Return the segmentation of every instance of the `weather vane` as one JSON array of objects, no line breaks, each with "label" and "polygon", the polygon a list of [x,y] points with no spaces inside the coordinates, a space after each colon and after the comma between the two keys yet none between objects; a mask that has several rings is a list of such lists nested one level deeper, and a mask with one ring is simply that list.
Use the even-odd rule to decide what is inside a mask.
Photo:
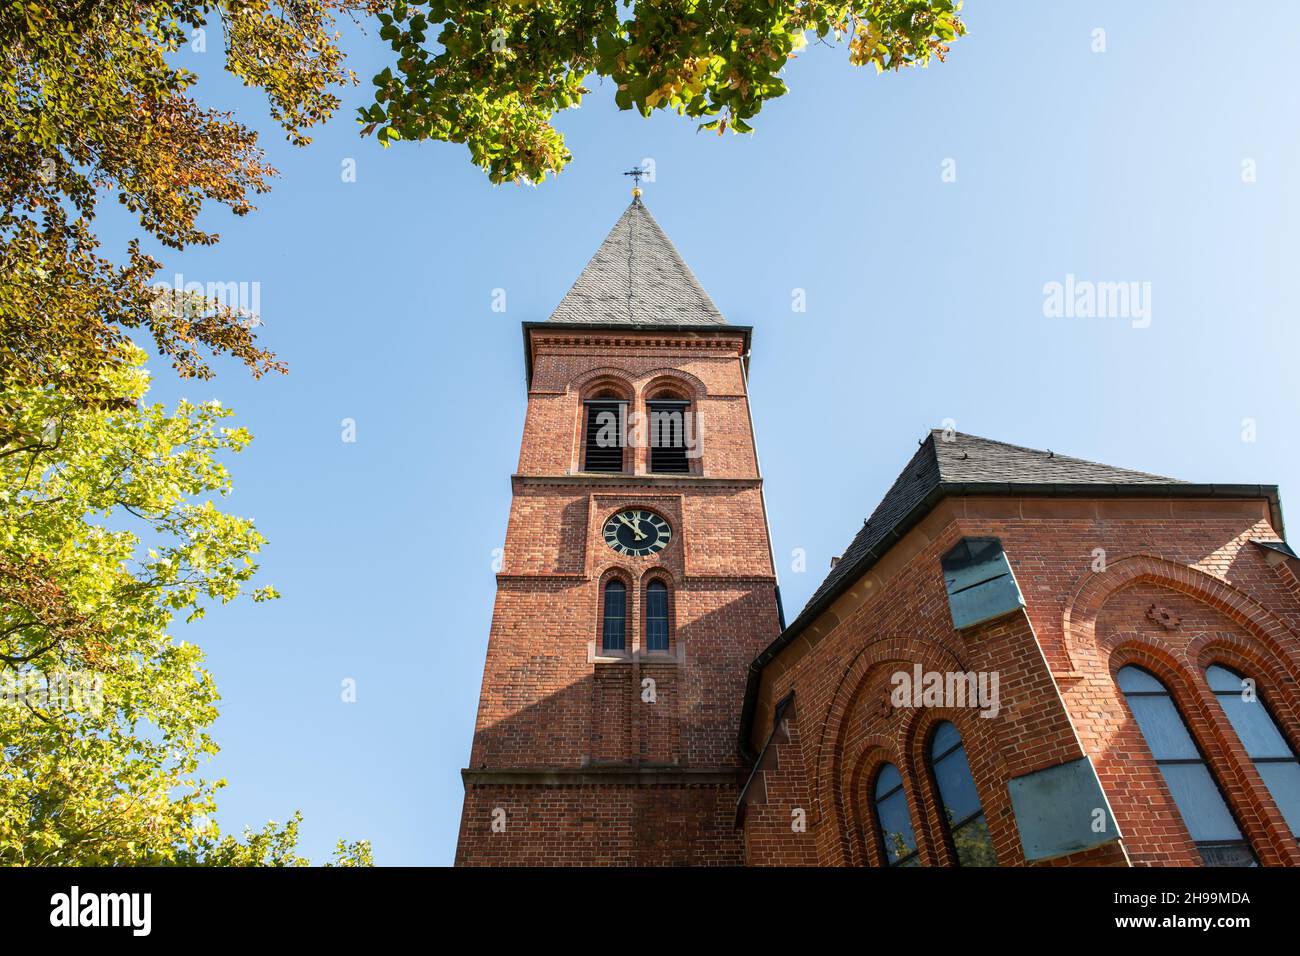
[{"label": "weather vane", "polygon": [[638,199],[642,194],[640,183],[641,178],[648,172],[639,166],[623,173],[626,176],[632,176],[634,180],[634,188],[632,192],[634,199]]}]

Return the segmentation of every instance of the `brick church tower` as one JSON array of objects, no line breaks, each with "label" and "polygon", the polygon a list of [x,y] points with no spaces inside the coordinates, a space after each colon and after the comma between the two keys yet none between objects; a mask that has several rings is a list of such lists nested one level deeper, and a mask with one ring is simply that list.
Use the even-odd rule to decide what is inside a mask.
[{"label": "brick church tower", "polygon": [[742,865],[744,835],[735,827],[737,800],[745,777],[736,734],[749,663],[783,628],[746,385],[751,329],[727,323],[638,196],[634,199],[548,321],[523,325],[528,403],[471,754],[456,859],[457,865],[614,864]]}]

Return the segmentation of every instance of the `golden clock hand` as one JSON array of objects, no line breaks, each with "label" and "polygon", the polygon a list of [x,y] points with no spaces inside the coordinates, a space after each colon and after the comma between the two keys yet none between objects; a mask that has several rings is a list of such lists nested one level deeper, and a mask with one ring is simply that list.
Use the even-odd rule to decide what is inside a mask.
[{"label": "golden clock hand", "polygon": [[644,533],[640,531],[638,526],[634,526],[628,519],[621,514],[617,515],[617,517],[623,524],[632,529],[638,540],[647,537]]}]

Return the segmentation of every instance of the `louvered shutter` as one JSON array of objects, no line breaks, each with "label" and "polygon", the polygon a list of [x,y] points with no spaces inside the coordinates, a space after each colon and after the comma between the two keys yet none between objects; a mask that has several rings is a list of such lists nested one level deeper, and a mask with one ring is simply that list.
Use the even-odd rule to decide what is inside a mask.
[{"label": "louvered shutter", "polygon": [[586,402],[585,452],[583,470],[590,472],[623,472],[623,437],[625,433],[625,403],[607,400]]},{"label": "louvered shutter", "polygon": [[690,466],[687,456],[686,433],[686,417],[689,411],[690,402],[661,400],[648,403],[650,434],[650,471],[654,473],[690,473]]}]

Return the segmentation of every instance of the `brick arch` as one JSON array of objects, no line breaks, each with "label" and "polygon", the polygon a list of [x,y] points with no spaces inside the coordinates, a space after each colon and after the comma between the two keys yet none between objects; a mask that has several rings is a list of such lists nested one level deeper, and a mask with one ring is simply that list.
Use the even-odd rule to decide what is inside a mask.
[{"label": "brick arch", "polygon": [[[607,390],[615,392],[620,400],[629,403],[628,408],[635,401],[636,395],[632,373],[620,368],[608,366],[592,369],[570,383],[568,393],[572,396],[573,440],[570,462],[570,469],[581,470],[584,466],[586,416],[584,402],[595,397],[600,391]],[[625,472],[631,469],[632,449],[623,448],[622,468]]]},{"label": "brick arch", "polygon": [[946,707],[918,709],[907,727],[904,738],[908,773],[911,778],[918,816],[923,824],[918,839],[924,861],[932,865],[955,866],[957,859],[947,837],[948,829],[941,798],[930,771],[929,750],[936,728],[943,723],[952,723],[959,733],[999,867],[1011,866],[1019,860],[1019,836],[1009,814],[1010,801],[998,762],[998,733],[993,721],[980,719],[969,709]]},{"label": "brick arch", "polygon": [[843,863],[853,859],[853,849],[846,835],[858,824],[846,800],[852,791],[846,792],[845,768],[857,766],[863,742],[859,741],[846,753],[845,737],[850,717],[871,679],[876,676],[880,666],[891,662],[910,665],[920,663],[925,670],[967,670],[962,656],[945,646],[901,636],[878,636],[865,642],[842,671],[831,700],[813,759],[816,771],[812,781],[811,803],[817,822],[829,816],[840,836],[839,854]]},{"label": "brick arch", "polygon": [[677,583],[671,571],[660,564],[647,569],[642,573],[638,585],[638,628],[642,639],[638,646],[644,650],[648,630],[646,620],[648,613],[646,598],[647,590],[652,582],[658,581],[666,585],[668,604],[668,652],[675,654],[683,642],[677,618],[679,596]]},{"label": "brick arch", "polygon": [[602,591],[610,579],[617,578],[622,581],[627,588],[631,589],[636,586],[636,577],[630,570],[619,564],[610,564],[601,571],[598,580],[598,586]]},{"label": "brick arch", "polygon": [[688,398],[693,401],[706,397],[707,389],[703,381],[696,376],[681,369],[666,367],[646,371],[637,377],[645,382],[640,389],[640,395],[647,395],[656,388],[668,385],[674,386],[686,393]]},{"label": "brick arch", "polygon": [[580,399],[588,396],[590,392],[605,384],[613,385],[623,393],[620,397],[632,402],[636,394],[635,383],[636,375],[622,367],[602,366],[591,369],[576,377],[569,383],[568,390],[577,394]]},{"label": "brick arch", "polygon": [[[1296,865],[1300,860],[1300,853],[1285,821],[1266,795],[1266,788],[1227,720],[1218,711],[1217,701],[1199,673],[1188,673],[1187,658],[1140,637],[1127,635],[1110,650],[1107,664],[1113,693],[1122,700],[1124,696],[1116,680],[1119,669],[1131,665],[1144,669],[1156,677],[1170,694],[1190,734],[1197,744],[1224,799],[1231,809],[1242,832],[1263,865]],[[1194,856],[1196,852],[1189,833],[1183,851]],[[1181,820],[1171,797],[1167,809]]]},{"label": "brick arch", "polygon": [[[942,865],[949,862],[941,835],[936,839],[932,807],[935,798],[924,753],[933,728],[945,720],[956,723],[965,743],[968,712],[950,708],[922,708],[907,709],[897,735],[872,734],[862,738],[861,744],[852,748],[857,757],[846,773],[840,790],[846,795],[848,831],[858,842],[847,845],[849,865],[884,865],[875,842],[874,798],[864,785],[885,762],[893,763],[899,771],[922,865]],[[983,740],[983,734],[973,734],[972,738]]]},{"label": "brick arch", "polygon": [[[1269,712],[1278,731],[1296,753],[1300,755],[1300,695],[1281,662],[1256,652],[1254,647],[1216,635],[1209,635],[1194,642],[1196,648],[1188,650],[1200,677],[1209,664],[1219,664],[1256,681],[1258,698]],[[1220,716],[1221,702],[1203,677],[1197,684],[1203,708],[1212,713],[1212,725],[1224,731],[1226,757],[1238,775],[1246,781],[1248,791],[1258,798],[1267,789],[1255,763],[1234,731],[1227,731],[1227,714]],[[1300,862],[1300,854],[1286,820],[1264,800],[1255,800],[1265,827],[1285,862]]]},{"label": "brick arch", "polygon": [[1200,637],[1189,643],[1186,655],[1200,675],[1211,664],[1219,664],[1245,677],[1255,680],[1259,696],[1272,712],[1279,730],[1295,750],[1300,754],[1300,697],[1293,667],[1288,666],[1289,662],[1261,652],[1253,643],[1230,636],[1213,634]]},{"label": "brick arch", "polygon": [[1111,596],[1126,586],[1139,583],[1149,583],[1178,592],[1207,605],[1245,629],[1279,662],[1285,666],[1293,681],[1300,681],[1300,668],[1285,650],[1286,643],[1298,637],[1284,622],[1246,594],[1221,579],[1194,568],[1151,555],[1139,554],[1111,563],[1104,572],[1089,572],[1067,606],[1063,616],[1063,630],[1067,657],[1073,662],[1076,648],[1096,647],[1096,624],[1098,615]]},{"label": "brick arch", "polygon": [[640,607],[636,599],[637,579],[632,573],[621,565],[614,564],[606,567],[598,577],[595,598],[595,647],[598,653],[601,648],[603,638],[606,585],[613,580],[619,580],[625,587],[624,650],[629,651],[633,648],[634,629],[634,608]]},{"label": "brick arch", "polygon": [[[1300,710],[1295,688],[1300,675],[1300,662],[1287,648],[1294,645],[1294,633],[1272,613],[1232,585],[1204,572],[1147,555],[1140,555],[1117,562],[1081,587],[1066,612],[1066,635],[1083,659],[1094,658],[1101,666],[1111,693],[1117,702],[1124,700],[1114,677],[1123,666],[1134,664],[1154,674],[1170,692],[1246,837],[1264,865],[1300,863],[1300,850],[1203,676],[1205,665],[1220,661],[1268,683],[1263,695],[1287,725],[1287,736],[1295,744],[1294,717]],[[1111,600],[1137,584],[1170,591],[1205,606],[1225,624],[1172,643],[1152,635],[1121,629],[1099,637],[1096,622]],[[1166,846],[1194,859],[1197,852],[1183,827],[1178,834],[1165,835]],[[1174,814],[1173,803],[1159,808]]]},{"label": "brick arch", "polygon": [[651,581],[656,578],[661,579],[668,585],[670,589],[676,587],[677,583],[671,571],[665,567],[658,564],[647,569],[642,573],[640,581],[642,587],[648,586]]},{"label": "brick arch", "polygon": [[[674,398],[688,402],[687,414],[699,418],[701,401],[707,397],[707,390],[702,380],[688,372],[673,368],[660,368],[642,374],[639,379],[641,383],[637,398],[637,414],[645,416],[642,423],[644,441],[648,443],[652,440],[650,409],[651,396],[658,392],[668,391]],[[694,428],[697,444],[693,455],[688,453],[687,463],[689,474],[702,476],[704,464],[703,455],[705,439],[700,429]],[[643,458],[644,467],[649,471],[652,453],[648,447],[638,455]]]},{"label": "brick arch", "polygon": [[852,766],[846,772],[845,790],[850,822],[847,844],[846,864],[854,866],[884,866],[885,862],[876,841],[874,809],[874,780],[886,762],[898,768],[903,779],[904,791],[910,819],[915,805],[912,796],[912,783],[906,771],[906,763],[894,740],[885,734],[871,734],[864,738]]}]

